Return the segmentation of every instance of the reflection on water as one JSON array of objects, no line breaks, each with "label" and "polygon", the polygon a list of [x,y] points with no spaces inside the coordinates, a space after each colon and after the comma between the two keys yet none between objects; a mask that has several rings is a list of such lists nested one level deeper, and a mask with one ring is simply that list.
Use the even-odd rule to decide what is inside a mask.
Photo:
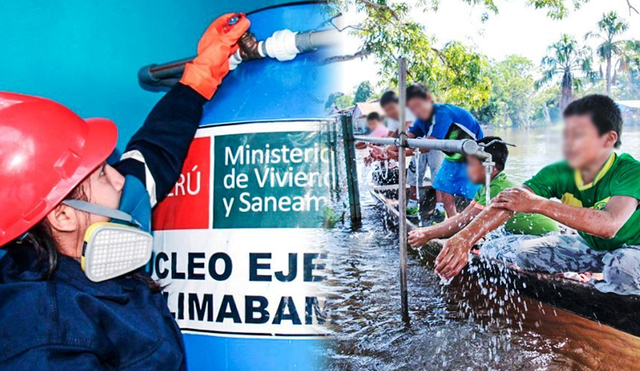
[{"label": "reflection on water", "polygon": [[[474,277],[463,276],[448,286],[442,286],[433,271],[432,261],[412,254],[409,260],[408,279],[411,327],[405,328],[400,315],[398,275],[397,230],[369,195],[368,185],[361,183],[363,226],[355,231],[343,226],[326,234],[333,272],[331,283],[333,328],[337,335],[329,354],[329,368],[337,370],[389,370],[404,369],[451,370],[503,369],[532,370],[598,369],[615,370],[637,369],[640,362],[640,339],[569,313],[490,285],[480,286]],[[511,150],[508,171],[516,180],[524,180],[545,165],[560,157],[561,131],[556,129],[506,130],[492,132],[519,146]],[[627,130],[623,136],[623,150],[640,159],[640,129]],[[365,179],[367,170],[361,168],[359,175]]]}]

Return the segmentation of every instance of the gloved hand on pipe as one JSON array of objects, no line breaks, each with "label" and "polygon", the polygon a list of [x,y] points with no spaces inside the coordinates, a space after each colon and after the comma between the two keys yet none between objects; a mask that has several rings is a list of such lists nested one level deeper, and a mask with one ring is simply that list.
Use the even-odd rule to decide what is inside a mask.
[{"label": "gloved hand on pipe", "polygon": [[[210,100],[222,81],[229,71],[229,57],[239,48],[237,43],[240,38],[249,28],[250,22],[244,14],[230,13],[222,16],[215,20],[208,28],[203,35],[198,45],[198,56],[191,62],[186,64],[184,73],[180,82],[191,87],[204,97]],[[237,18],[237,22],[230,22],[233,18]]]}]

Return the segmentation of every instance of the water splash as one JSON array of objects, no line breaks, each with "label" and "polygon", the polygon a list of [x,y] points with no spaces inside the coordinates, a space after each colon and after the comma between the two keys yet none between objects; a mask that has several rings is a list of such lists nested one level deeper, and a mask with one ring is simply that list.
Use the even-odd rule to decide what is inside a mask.
[{"label": "water splash", "polygon": [[556,370],[571,369],[633,369],[640,360],[638,340],[568,313],[537,302],[521,295],[522,283],[512,281],[508,275],[498,273],[494,279],[481,276],[479,267],[471,266],[468,272],[444,285],[433,271],[433,258],[420,251],[410,254],[408,270],[409,301],[412,326],[408,330],[401,322],[399,299],[397,232],[397,221],[389,217],[370,195],[370,168],[358,167],[363,209],[363,226],[354,231],[347,225],[326,232],[317,242],[326,245],[330,255],[332,276],[329,282],[332,325],[336,333],[327,354],[329,361],[325,368],[332,370],[356,369],[360,370],[435,369],[467,370],[486,369]]}]

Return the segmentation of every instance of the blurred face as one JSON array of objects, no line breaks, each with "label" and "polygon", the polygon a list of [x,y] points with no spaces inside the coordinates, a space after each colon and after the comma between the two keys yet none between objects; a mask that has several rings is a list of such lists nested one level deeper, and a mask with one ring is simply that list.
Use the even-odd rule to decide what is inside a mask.
[{"label": "blurred face", "polygon": [[407,106],[414,116],[422,120],[428,120],[431,116],[433,109],[433,102],[428,99],[417,98],[413,98],[407,101]]},{"label": "blurred face", "polygon": [[385,114],[385,116],[389,117],[395,120],[399,120],[399,104],[394,102],[390,102],[392,103],[388,103],[382,107],[383,110]]},{"label": "blurred face", "polygon": [[367,121],[368,125],[370,131],[374,131],[378,126],[381,122],[377,120],[369,120]]},{"label": "blurred face", "polygon": [[486,173],[481,161],[477,158],[472,156],[467,156],[467,173],[470,180],[473,184],[484,184],[486,180]]},{"label": "blurred face", "polygon": [[566,118],[565,122],[563,148],[563,153],[570,166],[574,169],[582,170],[589,167],[601,160],[603,156],[610,154],[617,140],[617,134],[612,131],[601,136],[597,128],[589,115],[574,115]]}]

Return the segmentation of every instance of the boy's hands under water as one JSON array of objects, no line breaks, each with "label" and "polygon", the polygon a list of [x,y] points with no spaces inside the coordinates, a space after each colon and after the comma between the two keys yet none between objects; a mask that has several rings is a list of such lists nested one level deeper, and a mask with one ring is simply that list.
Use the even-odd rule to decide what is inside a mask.
[{"label": "boy's hands under water", "polygon": [[430,235],[429,231],[429,227],[424,228],[420,228],[413,231],[409,232],[408,237],[408,241],[410,246],[415,249],[419,248],[423,246],[433,239]]},{"label": "boy's hands under water", "polygon": [[463,268],[467,265],[471,248],[467,240],[456,235],[447,240],[443,248],[437,257],[435,263],[436,263],[435,272],[441,277],[448,280],[459,274]]}]

